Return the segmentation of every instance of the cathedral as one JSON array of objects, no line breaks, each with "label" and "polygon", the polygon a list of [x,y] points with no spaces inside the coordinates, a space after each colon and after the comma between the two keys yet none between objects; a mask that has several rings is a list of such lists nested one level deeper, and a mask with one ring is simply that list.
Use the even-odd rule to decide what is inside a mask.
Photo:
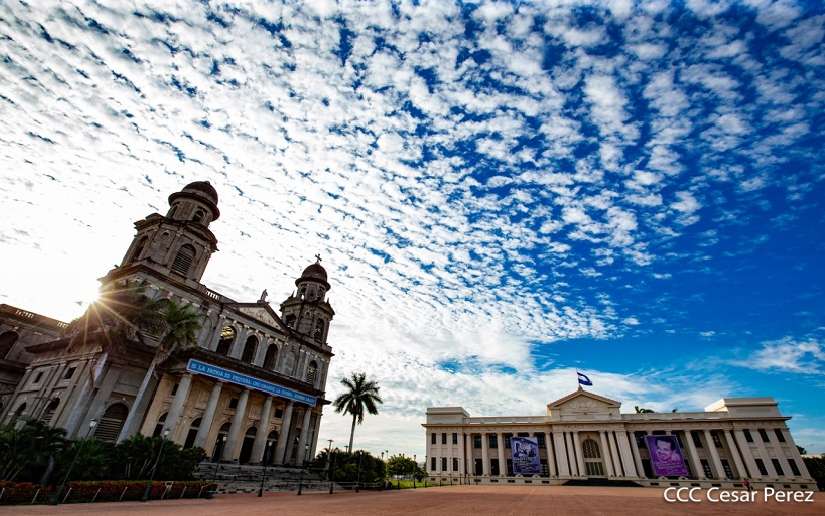
[{"label": "cathedral", "polygon": [[121,263],[101,279],[101,291],[138,284],[150,299],[167,299],[196,308],[201,320],[196,343],[164,356],[157,337],[113,339],[108,333],[90,331],[81,338],[71,334],[68,324],[9,305],[0,305],[0,419],[5,424],[33,418],[66,430],[69,438],[93,437],[102,441],[119,442],[136,434],[163,436],[185,447],[202,447],[212,460],[248,464],[300,464],[314,457],[323,407],[327,372],[333,352],[326,339],[334,312],[326,297],[331,287],[319,257],[295,280],[296,290],[275,309],[266,301],[266,291],[254,302],[238,302],[204,286],[200,281],[210,258],[217,249],[217,239],[208,226],[219,217],[218,194],[208,182],[194,182],[169,196],[169,211],[164,215],[153,213],[135,223],[136,234]]}]

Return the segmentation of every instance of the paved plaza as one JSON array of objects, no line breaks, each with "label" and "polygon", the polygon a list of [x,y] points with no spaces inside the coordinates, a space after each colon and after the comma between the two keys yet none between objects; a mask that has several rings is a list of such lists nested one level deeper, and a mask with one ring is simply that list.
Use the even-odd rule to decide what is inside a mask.
[{"label": "paved plaza", "polygon": [[816,493],[814,503],[756,503],[752,504],[714,503],[672,504],[664,502],[661,490],[652,488],[491,486],[457,486],[451,487],[379,492],[343,492],[332,495],[315,493],[298,496],[294,493],[271,493],[259,498],[254,495],[224,495],[211,500],[188,500],[142,503],[135,502],[123,503],[78,504],[55,507],[49,506],[20,506],[0,508],[0,515],[43,515],[50,514],[83,515],[87,514],[130,515],[134,514],[211,516],[215,515],[250,516],[278,514],[283,515],[355,515],[402,514],[443,516],[457,514],[480,515],[598,514],[625,515],[654,514],[658,515],[677,514],[823,514],[824,493]]}]

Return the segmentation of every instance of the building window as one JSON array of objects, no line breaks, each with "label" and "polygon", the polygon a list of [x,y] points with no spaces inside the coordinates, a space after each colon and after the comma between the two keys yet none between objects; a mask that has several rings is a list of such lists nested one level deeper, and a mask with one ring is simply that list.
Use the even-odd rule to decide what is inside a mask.
[{"label": "building window", "polygon": [[184,276],[187,275],[195,258],[196,252],[194,247],[188,244],[184,244],[179,248],[172,265],[172,271]]},{"label": "building window", "polygon": [[787,459],[791,470],[794,476],[797,477],[801,476],[800,470],[799,469],[797,465],[793,459]]},{"label": "building window", "polygon": [[128,408],[125,404],[117,403],[108,408],[98,423],[95,429],[94,437],[100,441],[111,443],[115,442],[121,431],[128,415]]},{"label": "building window", "polygon": [[780,429],[775,429],[775,434],[779,442],[782,443],[786,442],[783,431]]},{"label": "building window", "polygon": [[475,459],[474,460],[474,473],[477,477],[478,476],[483,474],[483,460],[478,458],[477,458]]},{"label": "building window", "polygon": [[771,459],[771,461],[777,474],[777,476],[784,476],[784,472],[780,462],[778,459],[774,458],[775,459]]},{"label": "building window", "polygon": [[231,399],[230,400],[228,406],[229,409],[235,409],[237,408],[239,403],[239,399],[237,398],[233,398]]},{"label": "building window", "polygon": [[472,438],[473,442],[473,448],[476,449],[481,449],[482,447],[482,436],[479,434],[474,434]]},{"label": "building window", "polygon": [[458,443],[458,434],[454,432],[453,434],[452,432],[452,443],[453,445],[457,445]]},{"label": "building window", "polygon": [[700,436],[699,436],[698,432],[692,431],[690,433],[694,444],[696,448],[701,448],[703,447]]},{"label": "building window", "polygon": [[723,448],[723,447],[720,434],[716,431],[712,431],[711,434],[712,439],[715,447],[720,449]]},{"label": "building window", "polygon": [[511,447],[511,442],[512,434],[503,434],[504,442],[505,449],[510,449]]},{"label": "building window", "polygon": [[314,385],[315,383],[318,371],[318,367],[317,362],[313,360],[309,364],[307,368],[306,376],[305,381],[310,384]]},{"label": "building window", "polygon": [[437,445],[437,434],[435,433],[431,433],[431,444],[435,445],[436,443]]},{"label": "building window", "polygon": [[545,436],[543,433],[538,433],[536,434],[537,442],[539,447],[546,447]]},{"label": "building window", "polygon": [[770,442],[769,437],[765,429],[759,429],[758,431],[762,440],[765,444]]},{"label": "building window", "polygon": [[35,375],[34,379],[33,379],[32,383],[36,384],[39,383],[42,378],[43,374],[43,371],[38,371]]},{"label": "building window", "polygon": [[58,407],[60,402],[59,398],[53,398],[49,403],[45,409],[43,414],[40,419],[48,426],[51,422],[54,414]]},{"label": "building window", "polygon": [[274,417],[277,419],[279,419],[283,417],[283,409],[281,408],[276,408]]},{"label": "building window", "polygon": [[498,443],[497,434],[488,434],[489,441],[488,444],[488,448],[494,449],[493,448],[497,449],[498,447]]},{"label": "building window", "polygon": [[753,438],[749,430],[748,429],[744,429],[743,432],[744,435],[747,443],[753,443]]},{"label": "building window", "polygon": [[446,433],[442,433],[441,436],[441,443],[442,445],[446,445],[447,443],[447,435]]},{"label": "building window", "polygon": [[702,466],[705,477],[710,479],[714,478],[714,476],[707,460],[703,459],[700,462]]},{"label": "building window", "polygon": [[513,472],[512,459],[507,459],[506,462],[506,470],[505,472],[507,476],[513,476]]},{"label": "building window", "polygon": [[242,355],[241,360],[247,363],[252,363],[255,357],[257,349],[258,343],[258,338],[254,335],[252,335],[247,338]]},{"label": "building window", "polygon": [[201,418],[196,418],[198,419],[193,420],[188,431],[187,436],[185,440],[183,448],[185,449],[192,448],[194,445],[197,434],[201,424],[202,420]]},{"label": "building window", "polygon": [[756,457],[755,462],[759,471],[762,476],[767,476],[768,472],[764,463],[762,459],[761,458],[757,458]]},{"label": "building window", "polygon": [[497,459],[490,459],[490,474],[493,476],[500,476],[500,469],[499,460]]},{"label": "building window", "polygon": [[441,460],[441,470],[446,472],[447,470],[448,472],[447,466],[448,464],[447,459],[446,457],[442,457]]},{"label": "building window", "polygon": [[172,388],[171,392],[171,396],[176,396],[179,384],[180,383],[175,383]]},{"label": "building window", "polygon": [[583,455],[585,459],[596,459],[600,458],[599,448],[596,442],[592,439],[587,439],[582,442],[582,449]]},{"label": "building window", "polygon": [[[436,457],[432,457],[431,460],[431,471],[436,471],[437,462],[437,458]],[[433,435],[435,435],[434,433]]]},{"label": "building window", "polygon": [[634,432],[633,434],[636,440],[637,446],[642,449],[646,448],[646,445],[645,440],[646,434],[643,432]]},{"label": "building window", "polygon": [[729,479],[733,479],[734,478],[732,470],[729,463],[726,459],[720,459],[721,464],[723,468],[724,474],[725,472],[725,478]]},{"label": "building window", "polygon": [[66,370],[66,371],[63,377],[63,380],[67,380],[72,378],[74,373],[76,369],[76,367],[71,367]]},{"label": "building window", "polygon": [[263,367],[269,370],[274,370],[276,364],[278,348],[275,344],[271,344],[267,349],[264,360]]},{"label": "building window", "polygon": [[198,223],[203,223],[203,222],[205,218],[205,214],[204,210],[200,209],[197,209],[194,214],[192,218],[192,221]]},{"label": "building window", "polygon": [[648,459],[642,459],[642,464],[645,478],[653,478],[653,474],[650,460]]},{"label": "building window", "polygon": [[285,317],[285,324],[290,328],[295,329],[296,321],[297,317],[293,314],[290,314]]},{"label": "building window", "polygon": [[231,326],[227,326],[222,328],[219,341],[215,351],[217,354],[226,356],[229,352],[232,344],[236,337],[237,331]]},{"label": "building window", "polygon": [[162,433],[163,427],[168,413],[164,413],[159,417],[153,432],[152,437],[160,437]]},{"label": "building window", "polygon": [[0,334],[0,359],[5,358],[15,344],[19,337],[18,333],[14,331],[7,331]]},{"label": "building window", "polygon": [[452,471],[457,472],[458,470],[459,462],[458,458],[453,458],[452,461]]},{"label": "building window", "polygon": [[313,335],[314,340],[319,341],[323,341],[323,334],[325,325],[325,321],[320,318],[316,320],[316,325],[314,330]]}]

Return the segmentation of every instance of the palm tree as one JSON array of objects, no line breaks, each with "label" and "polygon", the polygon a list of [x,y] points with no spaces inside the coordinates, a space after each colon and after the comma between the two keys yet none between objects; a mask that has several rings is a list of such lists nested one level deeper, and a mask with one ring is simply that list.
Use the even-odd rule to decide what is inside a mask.
[{"label": "palm tree", "polygon": [[348,414],[352,416],[352,424],[348,450],[351,454],[353,443],[353,439],[356,422],[359,424],[363,423],[365,411],[373,415],[378,415],[377,403],[382,405],[383,401],[379,395],[379,387],[375,381],[366,379],[366,373],[358,373],[352,372],[349,378],[342,378],[341,383],[347,388],[346,392],[337,397],[333,404],[337,413]]}]

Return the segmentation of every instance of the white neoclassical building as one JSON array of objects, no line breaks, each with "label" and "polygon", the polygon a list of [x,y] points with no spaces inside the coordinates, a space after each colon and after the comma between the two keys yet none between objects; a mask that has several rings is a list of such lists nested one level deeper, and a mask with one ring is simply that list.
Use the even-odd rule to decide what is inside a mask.
[{"label": "white neoclassical building", "polygon": [[[518,416],[472,417],[461,407],[431,407],[426,412],[427,469],[431,481],[514,484],[557,484],[584,482],[633,482],[646,486],[694,485],[701,486],[741,487],[746,477],[755,485],[766,485],[787,489],[808,489],[816,487],[785,423],[791,418],[781,414],[774,398],[725,398],[707,407],[704,412],[622,414],[619,402],[580,389],[547,405],[546,416]],[[674,435],[679,443],[689,475],[685,477],[654,477],[650,456],[645,444],[647,435]],[[543,474],[527,477],[513,474],[510,437],[536,437]]]}]

